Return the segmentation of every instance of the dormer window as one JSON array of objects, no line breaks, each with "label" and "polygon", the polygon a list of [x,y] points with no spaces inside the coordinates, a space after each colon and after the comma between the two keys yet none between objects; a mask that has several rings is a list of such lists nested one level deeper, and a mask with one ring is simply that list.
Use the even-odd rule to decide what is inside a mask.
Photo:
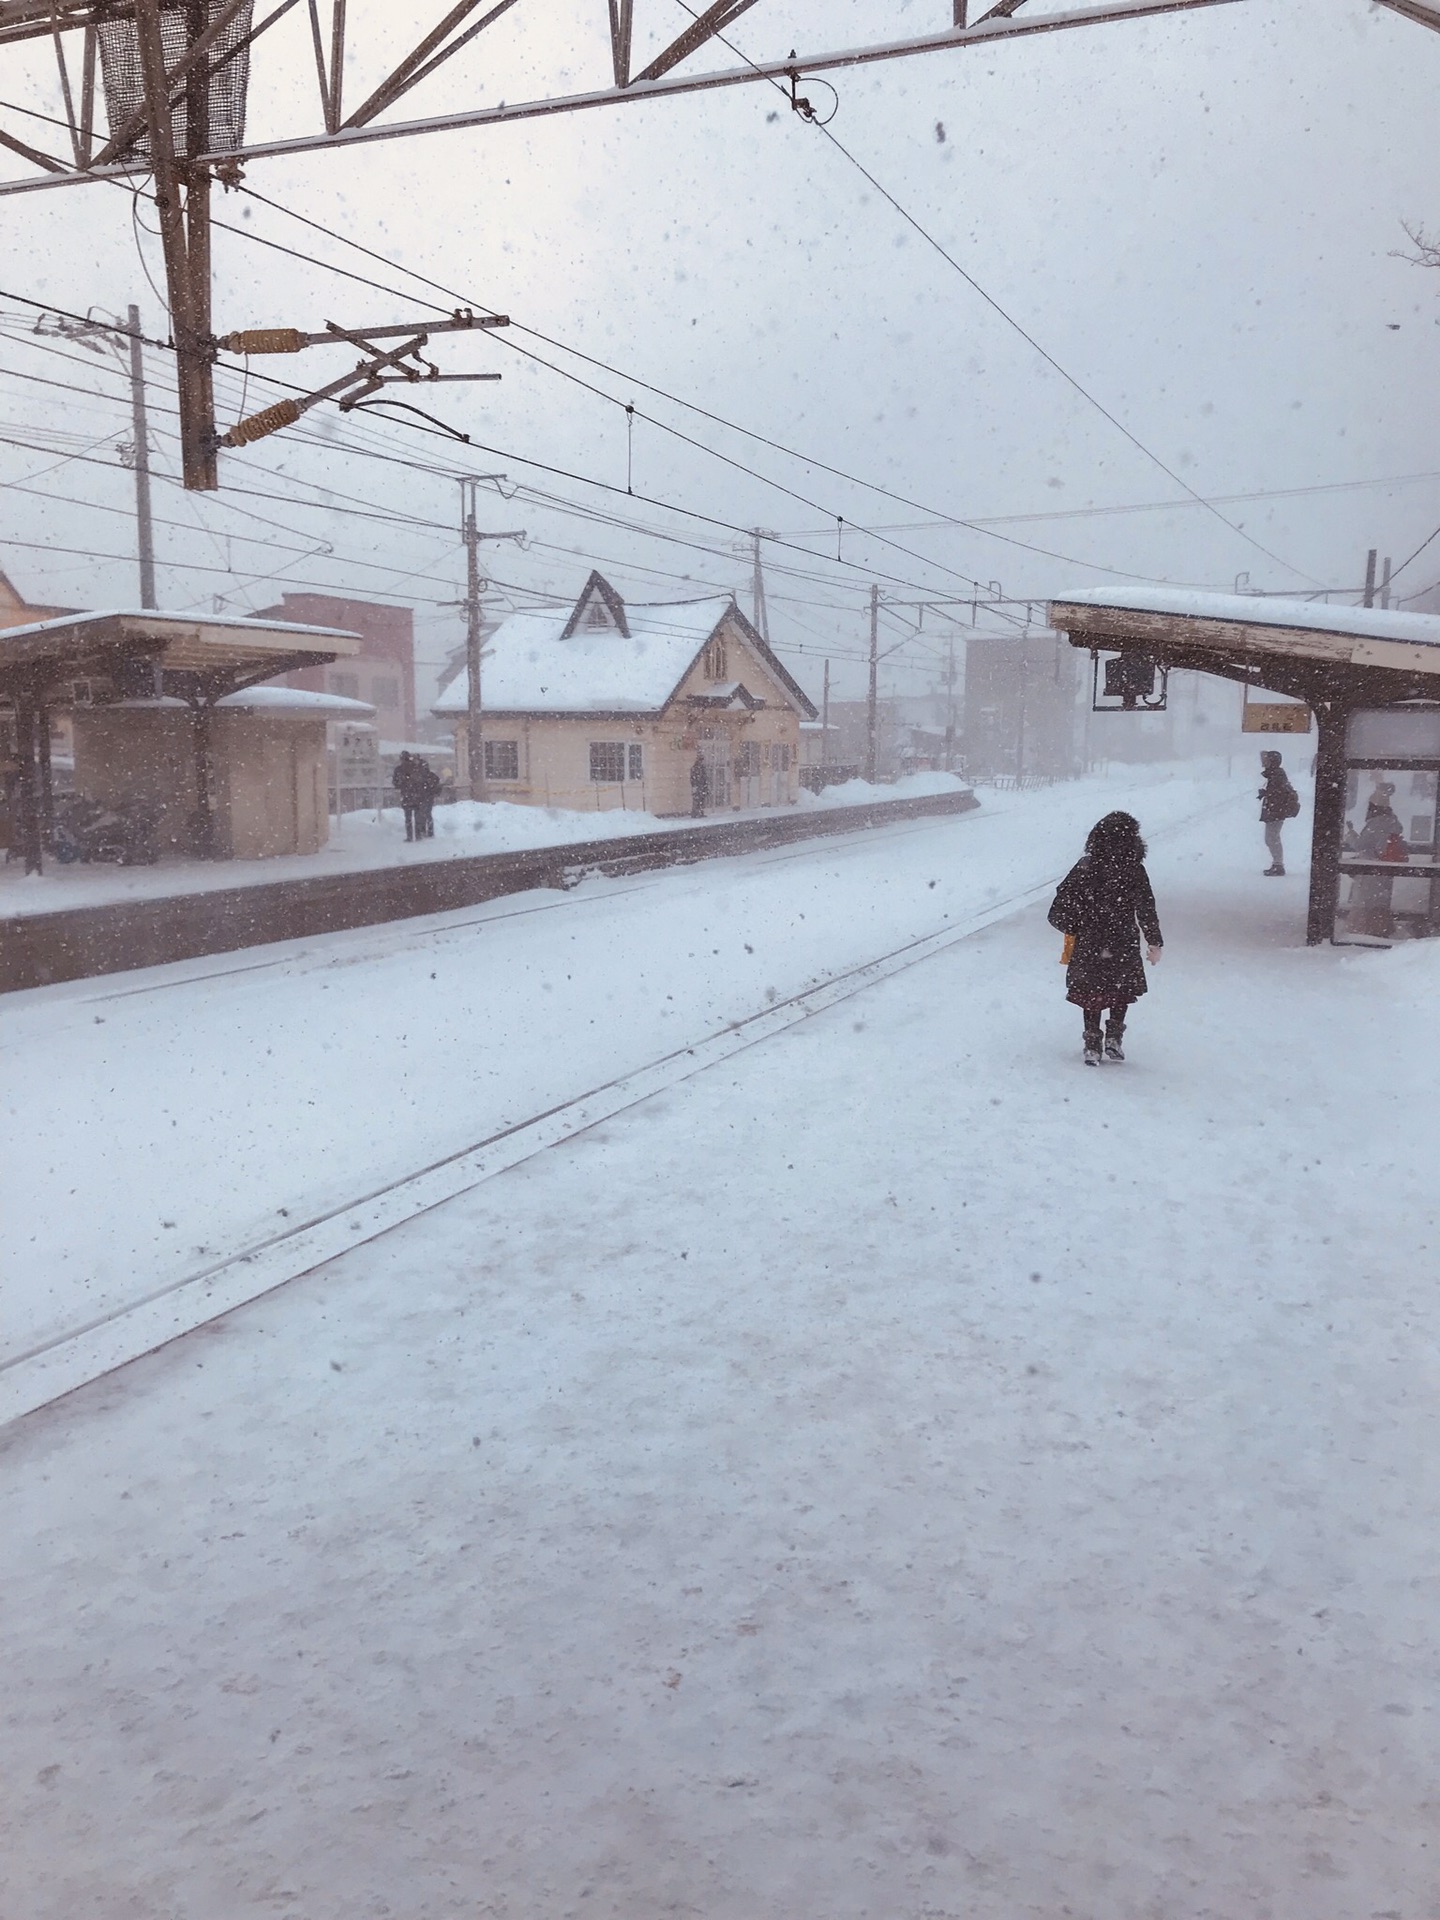
[{"label": "dormer window", "polygon": [[628,639],[629,629],[623,600],[598,572],[592,572],[573,609],[561,635],[561,640],[568,640],[577,633],[617,632]]},{"label": "dormer window", "polygon": [[703,653],[702,670],[706,679],[712,682],[721,682],[727,678],[727,650],[723,638],[716,636],[707,643]]}]

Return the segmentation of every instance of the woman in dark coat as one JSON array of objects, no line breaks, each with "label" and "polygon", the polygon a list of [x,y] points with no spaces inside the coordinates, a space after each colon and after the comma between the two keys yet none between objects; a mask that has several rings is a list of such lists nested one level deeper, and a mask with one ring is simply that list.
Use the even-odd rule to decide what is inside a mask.
[{"label": "woman in dark coat", "polygon": [[[1103,1058],[1123,1062],[1123,1037],[1128,1007],[1148,990],[1139,941],[1143,933],[1151,965],[1160,960],[1163,942],[1153,892],[1143,864],[1146,850],[1136,819],[1126,812],[1112,812],[1099,821],[1087,837],[1085,854],[1062,881],[1049,913],[1049,923],[1068,937],[1067,999],[1082,1008],[1085,1064],[1098,1066]],[[1102,1037],[1100,1018],[1107,1008],[1110,1014]]]}]

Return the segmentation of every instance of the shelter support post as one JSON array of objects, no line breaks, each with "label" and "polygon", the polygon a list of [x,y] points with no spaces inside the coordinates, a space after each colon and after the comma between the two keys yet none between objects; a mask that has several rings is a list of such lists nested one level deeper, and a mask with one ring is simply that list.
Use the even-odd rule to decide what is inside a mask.
[{"label": "shelter support post", "polygon": [[1346,744],[1349,709],[1336,700],[1315,703],[1318,732],[1307,936],[1307,945],[1323,944],[1333,939],[1338,902],[1347,787]]},{"label": "shelter support post", "polygon": [[43,842],[37,780],[37,704],[33,695],[26,693],[17,697],[15,706],[19,768],[16,790],[19,836],[24,858],[25,874],[43,873]]},{"label": "shelter support post", "polygon": [[213,707],[210,701],[202,697],[193,703],[193,742],[196,803],[193,818],[193,843],[195,853],[203,859],[213,858],[215,854],[215,838],[212,796],[213,748]]},{"label": "shelter support post", "polygon": [[54,817],[53,773],[51,761],[50,712],[42,698],[37,704],[35,721],[39,783],[40,838],[43,846],[53,851]]}]

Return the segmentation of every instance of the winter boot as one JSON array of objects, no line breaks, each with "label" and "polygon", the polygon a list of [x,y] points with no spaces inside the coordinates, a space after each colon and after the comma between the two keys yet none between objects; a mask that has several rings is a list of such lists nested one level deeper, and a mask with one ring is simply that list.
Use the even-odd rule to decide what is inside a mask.
[{"label": "winter boot", "polygon": [[1285,877],[1285,867],[1279,865],[1272,865],[1264,871],[1263,877]]},{"label": "winter boot", "polygon": [[1110,1061],[1120,1063],[1124,1062],[1123,1042],[1125,1029],[1123,1024],[1112,1019],[1107,1022],[1105,1033],[1104,1048],[1105,1058]]},{"label": "winter boot", "polygon": [[1086,1022],[1083,1033],[1083,1062],[1088,1066],[1099,1066],[1103,1060],[1101,1030],[1097,1019],[1094,1023]]}]

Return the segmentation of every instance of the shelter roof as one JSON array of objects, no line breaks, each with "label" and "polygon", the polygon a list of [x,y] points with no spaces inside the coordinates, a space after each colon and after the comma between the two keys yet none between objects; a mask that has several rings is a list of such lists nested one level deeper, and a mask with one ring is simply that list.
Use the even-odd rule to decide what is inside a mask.
[{"label": "shelter roof", "polygon": [[299,717],[357,721],[373,717],[378,709],[373,705],[353,698],[285,686],[257,685],[224,696],[215,703],[218,708],[290,714]]},{"label": "shelter roof", "polygon": [[210,680],[248,676],[260,678],[301,665],[318,664],[359,651],[359,637],[343,630],[285,624],[252,618],[119,610],[84,612],[0,630],[0,684],[105,671],[106,665],[127,656],[153,659],[164,672]]},{"label": "shelter roof", "polygon": [[1151,643],[1177,661],[1187,650],[1261,664],[1267,659],[1305,660],[1328,666],[1386,669],[1407,674],[1440,674],[1440,617],[1373,608],[1338,606],[1309,601],[1164,588],[1084,590],[1058,597],[1049,604],[1050,623],[1068,633],[1073,644],[1101,647],[1121,641]]},{"label": "shelter roof", "polygon": [[[725,594],[686,602],[624,606],[625,629],[609,624],[602,630],[573,625],[574,609],[570,605],[528,609],[506,619],[484,644],[482,693],[487,713],[658,713],[665,708],[702,648],[729,617],[800,712],[813,712],[804,695]],[[468,673],[462,671],[441,693],[431,710],[439,716],[464,715],[468,707]],[[593,597],[589,581],[581,598]]]}]

